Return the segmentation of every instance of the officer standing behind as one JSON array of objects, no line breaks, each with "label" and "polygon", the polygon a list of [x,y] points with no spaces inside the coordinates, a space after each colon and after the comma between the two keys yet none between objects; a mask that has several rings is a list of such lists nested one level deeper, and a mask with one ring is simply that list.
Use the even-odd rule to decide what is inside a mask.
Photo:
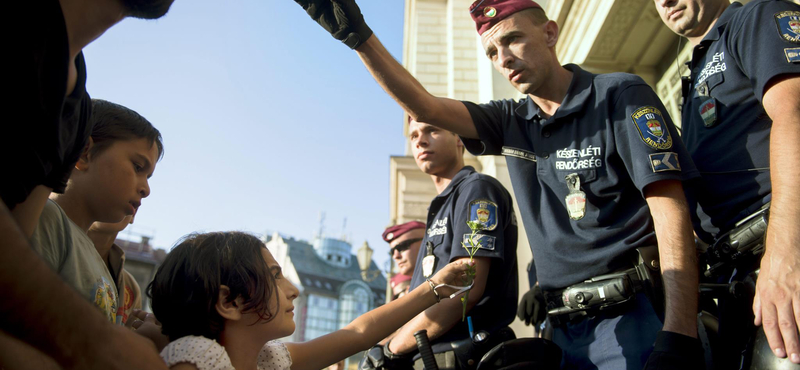
[{"label": "officer standing behind", "polygon": [[[681,354],[687,364],[700,359],[699,343],[696,338],[697,265],[690,221],[681,181],[698,175],[660,101],[640,77],[627,74],[593,75],[574,65],[561,66],[554,52],[559,33],[556,23],[547,19],[541,7],[531,0],[479,0],[470,7],[484,50],[496,69],[527,97],[520,101],[494,101],[483,105],[432,96],[388,53],[363,20],[357,5],[351,0],[296,0],[324,29],[356,51],[374,78],[413,118],[455,132],[463,138],[481,139],[474,147],[479,154],[504,154],[508,159],[509,171],[535,258],[538,282],[551,298],[553,308],[567,307],[558,292],[585,280],[630,268],[627,257],[635,248],[658,245],[666,301],[664,326],[642,293],[613,311],[571,312],[554,331],[554,341],[564,350],[566,367],[612,369],[641,369],[651,352],[654,364],[680,348],[692,347],[694,352]],[[596,302],[608,297],[598,292]]]},{"label": "officer standing behind", "polygon": [[[787,1],[756,0],[744,5],[723,0],[655,0],[656,7],[664,23],[678,35],[686,37],[693,47],[690,84],[684,92],[683,121],[683,139],[703,178],[704,185],[687,194],[693,207],[697,201],[694,217],[695,231],[707,243],[733,229],[735,224],[771,201],[764,256],[761,260],[753,311],[756,325],[762,325],[774,354],[779,357],[789,357],[792,362],[800,364],[800,342],[797,335],[800,322],[800,188],[797,184],[800,171],[795,159],[800,148],[800,7]],[[732,329],[725,339],[747,331],[742,322],[753,322],[751,315],[748,320],[738,319],[730,328],[721,321],[720,332]]]},{"label": "officer standing behind", "polygon": [[390,248],[389,254],[398,268],[398,274],[391,279],[391,285],[393,292],[393,299],[396,299],[403,295],[407,292],[411,276],[415,268],[416,258],[420,248],[421,242],[425,234],[425,224],[418,221],[411,221],[402,224],[391,226],[385,229],[382,235],[383,239],[389,244]]},{"label": "officer standing behind", "polygon": [[[476,275],[469,296],[466,315],[471,316],[475,331],[482,330],[488,332],[490,340],[501,338],[508,332],[501,332],[514,318],[518,292],[516,258],[517,231],[511,196],[495,178],[475,172],[472,167],[464,165],[463,157],[464,147],[457,135],[434,126],[411,120],[409,127],[409,139],[417,166],[425,173],[430,175],[439,195],[431,202],[421,249],[418,254],[409,289],[428,283],[427,279],[448,263],[469,258],[468,252],[461,243],[467,244],[472,232],[466,221],[478,222],[482,228],[472,239],[481,245],[474,256]],[[440,370],[474,368],[483,353],[491,348],[473,348],[467,323],[462,321],[462,302],[458,299],[447,299],[423,312],[404,326],[382,347],[389,369],[407,363],[416,348],[414,333],[422,329],[426,330]]]}]

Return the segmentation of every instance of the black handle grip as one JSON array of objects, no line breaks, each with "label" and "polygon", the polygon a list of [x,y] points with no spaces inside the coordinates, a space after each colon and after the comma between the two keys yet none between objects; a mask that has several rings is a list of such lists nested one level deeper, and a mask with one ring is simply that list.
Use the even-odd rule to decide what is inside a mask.
[{"label": "black handle grip", "polygon": [[427,335],[427,331],[423,329],[414,333],[418,349],[422,359],[425,370],[439,370],[434,356],[430,344],[429,339]]}]

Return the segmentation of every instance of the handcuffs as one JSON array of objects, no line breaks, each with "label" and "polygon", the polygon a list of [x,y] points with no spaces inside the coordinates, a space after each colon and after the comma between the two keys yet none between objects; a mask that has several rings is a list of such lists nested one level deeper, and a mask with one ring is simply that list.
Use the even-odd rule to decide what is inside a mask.
[{"label": "handcuffs", "polygon": [[432,281],[428,278],[425,278],[435,296],[438,304],[441,300],[439,292],[435,289],[439,288],[446,287],[452,288],[458,290],[451,295],[447,298],[452,299],[459,295],[468,291],[472,288],[474,284],[474,279],[471,284],[467,286],[457,286],[446,284],[439,284],[437,285]]}]

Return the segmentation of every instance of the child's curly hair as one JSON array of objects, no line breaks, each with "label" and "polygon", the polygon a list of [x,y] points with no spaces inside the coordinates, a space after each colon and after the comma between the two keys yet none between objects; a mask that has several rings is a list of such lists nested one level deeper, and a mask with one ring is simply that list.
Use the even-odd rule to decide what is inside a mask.
[{"label": "child's curly hair", "polygon": [[275,314],[269,311],[269,304],[277,290],[276,282],[261,253],[265,246],[257,237],[241,232],[212,232],[201,234],[191,234],[183,237],[171,251],[158,269],[154,278],[147,288],[154,314],[162,324],[162,333],[168,336],[171,341],[189,335],[202,336],[217,340],[223,328],[224,320],[218,313],[215,307],[219,298],[220,286],[225,285],[230,289],[229,302],[240,296],[244,299],[243,311],[256,312],[263,321],[271,321]]}]

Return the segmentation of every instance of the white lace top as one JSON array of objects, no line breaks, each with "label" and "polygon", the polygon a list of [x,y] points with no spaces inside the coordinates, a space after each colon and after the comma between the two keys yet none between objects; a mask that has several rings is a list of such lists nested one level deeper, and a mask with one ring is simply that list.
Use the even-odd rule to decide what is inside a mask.
[{"label": "white lace top", "polygon": [[[194,365],[200,370],[235,370],[224,347],[214,340],[199,336],[186,336],[170,343],[162,350],[161,356],[169,367],[182,363],[190,363]],[[289,352],[284,343],[276,341],[269,341],[260,351],[257,364],[258,370],[289,370],[292,362]]]}]

